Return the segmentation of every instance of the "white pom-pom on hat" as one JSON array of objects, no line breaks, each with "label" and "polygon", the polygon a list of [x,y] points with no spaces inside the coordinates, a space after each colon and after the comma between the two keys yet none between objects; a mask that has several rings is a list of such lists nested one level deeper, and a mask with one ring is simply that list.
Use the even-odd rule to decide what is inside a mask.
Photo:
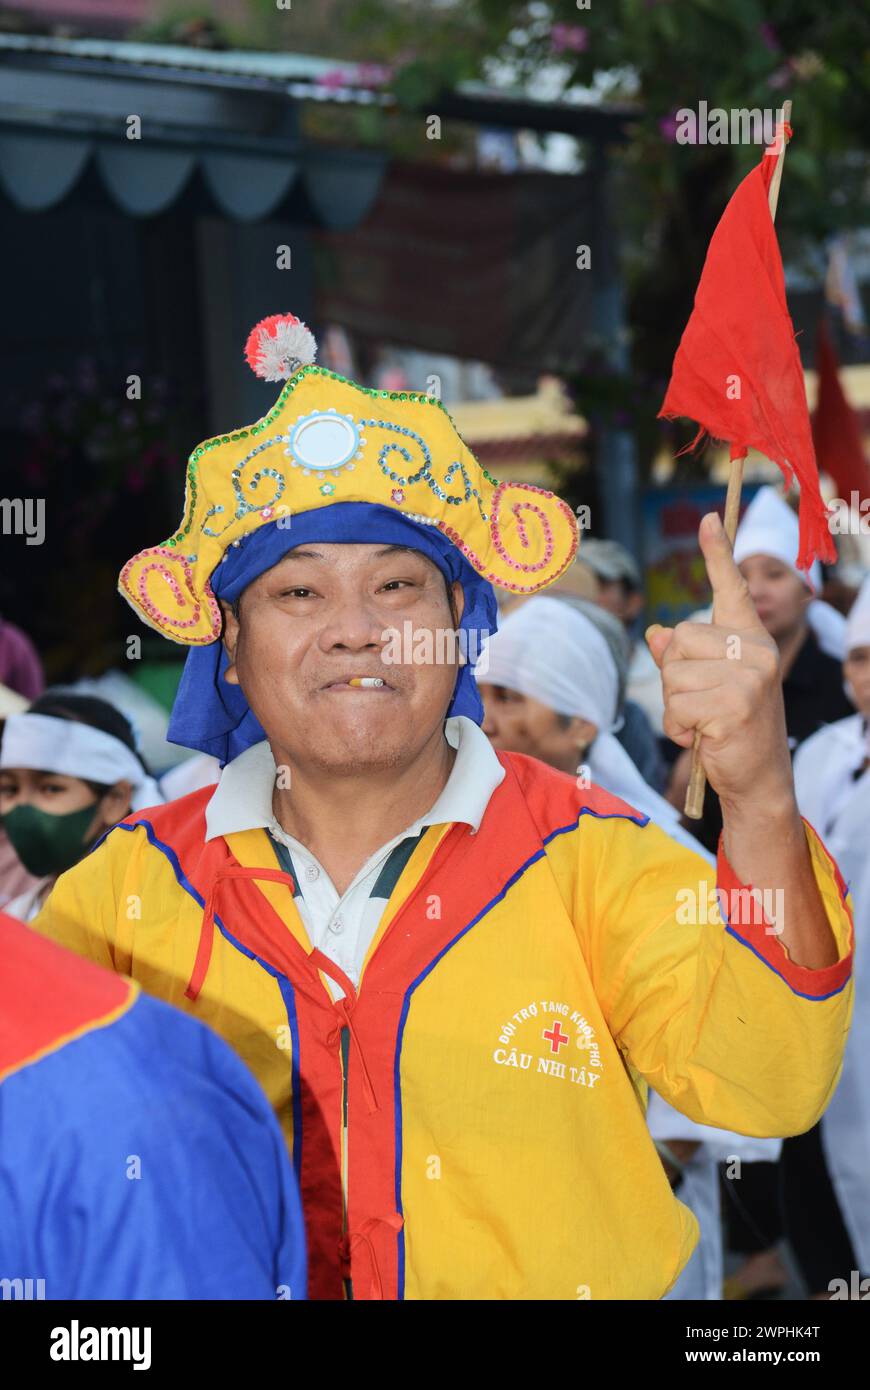
[{"label": "white pom-pom on hat", "polygon": [[268,382],[286,381],[300,366],[313,363],[316,357],[317,345],[314,336],[305,324],[294,315],[288,313],[273,315],[263,319],[251,331],[245,344],[245,357],[257,376]]}]

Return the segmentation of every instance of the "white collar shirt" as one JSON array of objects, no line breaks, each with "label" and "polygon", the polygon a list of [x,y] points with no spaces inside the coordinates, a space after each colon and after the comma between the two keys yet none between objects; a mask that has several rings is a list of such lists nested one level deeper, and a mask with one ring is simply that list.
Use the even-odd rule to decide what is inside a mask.
[{"label": "white collar shirt", "polygon": [[[477,831],[493,792],[503,779],[504,771],[486,735],[474,721],[461,715],[447,719],[444,736],[457,753],[448,780],[431,809],[371,855],[341,896],[323,866],[304,845],[286,832],[277,821],[271,805],[278,770],[267,740],[252,746],[226,766],[206,809],[206,840],[256,828],[265,828],[276,842],[278,858],[286,865],[288,857],[300,891],[295,901],[312,946],[320,950],[358,987],[365,958],[396,880],[386,870],[393,851],[408,840],[407,852],[391,862],[396,877],[409,857],[419,836],[427,826],[460,822]],[[330,981],[335,999],[345,993],[337,982]]]}]

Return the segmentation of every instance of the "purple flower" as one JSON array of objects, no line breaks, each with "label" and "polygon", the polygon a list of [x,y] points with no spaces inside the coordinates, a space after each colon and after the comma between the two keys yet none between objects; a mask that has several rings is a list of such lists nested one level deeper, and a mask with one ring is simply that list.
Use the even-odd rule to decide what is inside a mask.
[{"label": "purple flower", "polygon": [[393,69],[388,65],[372,63],[360,63],[357,68],[356,81],[358,85],[370,87],[379,87],[384,85],[392,79]]},{"label": "purple flower", "polygon": [[344,88],[350,85],[351,81],[350,74],[341,69],[333,69],[321,76],[319,85],[330,90],[336,90]]},{"label": "purple flower", "polygon": [[758,27],[758,32],[765,47],[771,52],[780,52],[780,45],[776,33],[771,24],[764,22]]},{"label": "purple flower", "polygon": [[588,32],[584,26],[560,23],[553,26],[551,30],[551,47],[554,52],[559,53],[568,51],[583,52],[587,48],[589,39]]}]

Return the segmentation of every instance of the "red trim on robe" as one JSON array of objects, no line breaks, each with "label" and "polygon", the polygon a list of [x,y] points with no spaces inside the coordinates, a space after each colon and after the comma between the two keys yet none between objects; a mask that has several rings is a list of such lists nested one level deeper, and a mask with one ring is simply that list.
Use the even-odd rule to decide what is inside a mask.
[{"label": "red trim on robe", "polygon": [[[822,999],[836,993],[845,986],[851,973],[854,941],[854,928],[851,910],[847,903],[851,927],[850,948],[844,959],[816,971],[792,962],[764,913],[760,903],[754,902],[751,911],[752,921],[732,925],[727,907],[735,895],[754,891],[751,885],[743,884],[726,858],[724,848],[724,834],[720,834],[717,856],[717,887],[725,893],[725,909],[721,914],[732,935],[755,951],[794,992],[812,999]],[[846,902],[846,888],[835,862],[831,858],[817,834],[817,839],[833,868],[836,883],[842,897]]]},{"label": "red trim on robe", "polygon": [[[542,849],[542,833],[573,825],[584,805],[602,814],[620,814],[631,808],[600,790],[581,792],[575,779],[527,759],[501,754],[507,775],[495,792],[477,834],[459,822],[447,832],[410,895],[374,951],[364,974],[362,993],[332,1004],[317,973],[320,952],[309,958],[257,886],[253,871],[242,874],[223,837],[205,843],[205,807],[214,788],[205,788],[186,797],[128,818],[128,822],[149,821],[157,838],[172,848],[187,879],[213,908],[229,933],[243,946],[289,980],[300,999],[297,1013],[302,1094],[301,1184],[310,1254],[309,1297],[341,1298],[342,1256],[350,1260],[355,1298],[396,1297],[398,1278],[397,1230],[402,1222],[395,1208],[395,1121],[394,1066],[399,1023],[406,989],[435,957],[497,897],[513,874]],[[341,1092],[340,1029],[346,1023],[352,1029],[348,1071],[348,1127],[352,1149],[348,1164],[348,1232],[340,1232],[342,1203],[340,1178]],[[428,919],[425,908],[431,894],[441,897],[441,920]],[[534,790],[535,816],[529,815],[528,796]]]}]

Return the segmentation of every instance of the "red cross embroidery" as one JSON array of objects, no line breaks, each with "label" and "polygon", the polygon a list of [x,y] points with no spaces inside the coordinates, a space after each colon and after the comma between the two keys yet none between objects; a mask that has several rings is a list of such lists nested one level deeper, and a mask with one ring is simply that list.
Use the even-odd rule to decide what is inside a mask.
[{"label": "red cross embroidery", "polygon": [[560,1046],[569,1042],[571,1037],[567,1034],[562,1034],[559,1020],[556,1020],[555,1024],[552,1030],[544,1030],[542,1035],[544,1039],[549,1040],[552,1053],[558,1055]]}]

